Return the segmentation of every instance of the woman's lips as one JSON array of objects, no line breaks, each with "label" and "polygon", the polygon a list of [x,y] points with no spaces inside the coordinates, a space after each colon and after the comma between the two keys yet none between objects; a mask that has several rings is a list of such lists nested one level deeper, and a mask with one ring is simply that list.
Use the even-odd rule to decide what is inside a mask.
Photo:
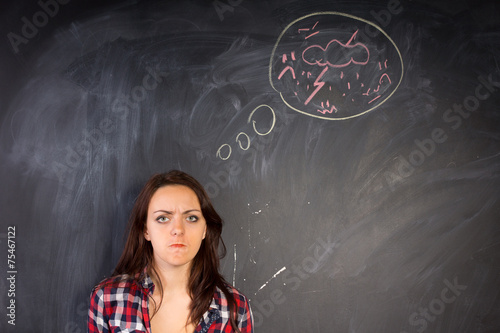
[{"label": "woman's lips", "polygon": [[175,248],[181,248],[187,246],[183,244],[171,244],[170,247]]}]

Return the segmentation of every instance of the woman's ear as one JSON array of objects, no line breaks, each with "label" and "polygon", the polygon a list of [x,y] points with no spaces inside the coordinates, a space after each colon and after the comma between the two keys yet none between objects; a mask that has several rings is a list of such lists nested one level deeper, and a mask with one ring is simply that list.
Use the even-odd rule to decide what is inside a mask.
[{"label": "woman's ear", "polygon": [[206,235],[207,227],[205,224],[205,226],[202,239],[205,239]]},{"label": "woman's ear", "polygon": [[149,234],[146,228],[143,233],[144,234],[144,238],[148,241],[151,241],[150,235]]}]

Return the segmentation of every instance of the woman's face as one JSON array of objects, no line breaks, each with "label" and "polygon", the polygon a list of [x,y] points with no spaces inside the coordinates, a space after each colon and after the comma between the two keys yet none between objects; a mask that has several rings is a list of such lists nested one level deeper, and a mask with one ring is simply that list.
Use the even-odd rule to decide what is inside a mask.
[{"label": "woman's face", "polygon": [[144,232],[144,238],[152,243],[154,260],[156,266],[166,269],[189,265],[198,252],[202,241],[205,237],[207,225],[201,210],[199,201],[194,191],[188,187],[181,185],[169,185],[160,188],[154,193],[149,204],[147,218],[146,229]]}]

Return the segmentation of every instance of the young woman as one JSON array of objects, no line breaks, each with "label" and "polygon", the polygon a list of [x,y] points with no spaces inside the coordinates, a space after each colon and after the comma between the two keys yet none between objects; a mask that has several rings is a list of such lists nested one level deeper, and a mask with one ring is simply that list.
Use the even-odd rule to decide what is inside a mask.
[{"label": "young woman", "polygon": [[227,283],[219,272],[219,242],[225,248],[221,238],[222,220],[214,209],[205,190],[194,178],[183,172],[174,170],[165,174],[155,175],[146,184],[137,198],[129,223],[129,233],[124,250],[112,277],[105,280],[94,288],[91,295],[88,322],[88,332],[145,332],[150,333],[235,332],[246,333],[253,332],[253,319],[247,298]]}]

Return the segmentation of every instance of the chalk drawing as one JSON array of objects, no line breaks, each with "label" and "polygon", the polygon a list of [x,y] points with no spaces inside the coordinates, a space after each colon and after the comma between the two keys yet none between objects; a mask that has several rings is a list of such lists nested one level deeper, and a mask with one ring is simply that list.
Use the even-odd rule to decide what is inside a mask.
[{"label": "chalk drawing", "polygon": [[[393,95],[402,81],[404,68],[401,53],[392,39],[378,26],[361,18],[338,12],[319,12],[304,16],[292,22],[281,33],[272,51],[269,66],[269,78],[271,86],[278,92],[286,105],[297,112],[321,119],[334,120],[348,119],[362,115],[379,107]],[[374,37],[368,37],[364,31],[375,31]]]}]

